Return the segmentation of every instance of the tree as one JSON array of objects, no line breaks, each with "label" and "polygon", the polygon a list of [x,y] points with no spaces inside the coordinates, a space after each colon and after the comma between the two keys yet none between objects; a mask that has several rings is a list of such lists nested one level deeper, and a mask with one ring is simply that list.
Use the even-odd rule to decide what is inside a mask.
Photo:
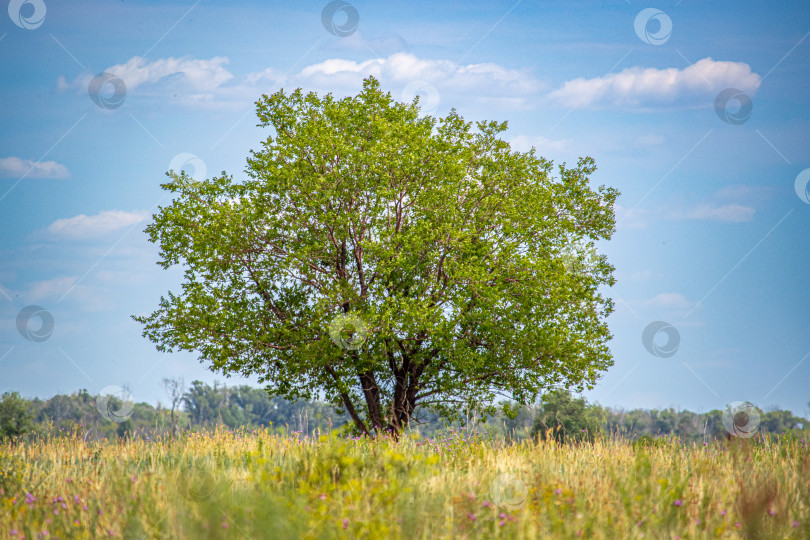
[{"label": "tree", "polygon": [[545,395],[535,418],[535,422],[532,431],[532,436],[540,435],[544,439],[550,434],[558,442],[567,442],[586,440],[592,442],[595,434],[601,431],[601,408],[589,407],[584,398],[573,399],[568,390],[556,389]]},{"label": "tree", "polygon": [[33,427],[32,420],[29,411],[29,403],[16,392],[5,392],[0,399],[0,439],[22,435]]},{"label": "tree", "polygon": [[[594,256],[595,242],[611,237],[615,224],[613,205],[618,192],[612,188],[591,189],[588,178],[596,169],[592,158],[580,158],[575,169],[559,165],[559,178],[552,177],[553,163],[531,152],[517,152],[497,136],[507,130],[507,122],[467,122],[453,110],[444,118],[420,117],[418,102],[398,103],[370,76],[357,96],[340,99],[295,90],[288,95],[282,90],[257,102],[259,125],[273,130],[247,160],[246,179],[238,182],[225,173],[199,182],[170,170],[164,188],[176,195],[170,206],[160,207],[145,231],[160,250],[160,267],[182,266],[186,272],[180,294],[169,292],[151,315],[132,318],[144,325],[143,333],[162,351],[193,350],[217,372],[259,376],[272,395],[293,399],[320,396],[350,415],[359,433],[403,430],[419,404],[454,419],[463,405],[493,414],[499,394],[526,405],[552,385],[592,388],[600,372],[613,364],[606,342],[611,338],[605,320],[614,305],[599,289],[615,282],[605,255]],[[579,253],[581,264],[572,264],[571,253]]]},{"label": "tree", "polygon": [[171,405],[171,409],[170,413],[172,429],[172,438],[176,437],[177,425],[177,420],[175,415],[175,411],[178,405],[182,402],[185,389],[185,385],[183,379],[175,379],[163,378],[162,383],[166,392],[170,399]]}]

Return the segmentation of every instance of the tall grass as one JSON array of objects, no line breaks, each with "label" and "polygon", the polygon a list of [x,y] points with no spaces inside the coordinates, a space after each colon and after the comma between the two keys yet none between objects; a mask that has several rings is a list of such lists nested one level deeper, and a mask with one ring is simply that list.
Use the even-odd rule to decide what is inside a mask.
[{"label": "tall grass", "polygon": [[104,536],[131,538],[498,538],[810,538],[810,455],[803,440],[788,436],[688,446],[675,439],[633,445],[615,438],[600,438],[591,444],[559,445],[553,439],[508,443],[454,430],[436,441],[408,434],[399,441],[354,439],[327,433],[314,438],[220,429],[213,433],[187,433],[177,439],[88,441],[79,434],[0,445],[0,538],[94,538]]}]

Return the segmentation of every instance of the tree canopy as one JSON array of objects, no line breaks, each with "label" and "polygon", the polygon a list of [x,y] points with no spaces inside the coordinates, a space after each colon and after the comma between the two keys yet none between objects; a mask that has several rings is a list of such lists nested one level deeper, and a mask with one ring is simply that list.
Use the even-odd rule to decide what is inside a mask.
[{"label": "tree canopy", "polygon": [[171,205],[160,207],[145,231],[160,249],[160,266],[181,265],[185,271],[180,293],[168,292],[152,315],[135,317],[160,351],[193,350],[216,371],[258,376],[271,394],[291,399],[320,396],[349,414],[359,432],[400,431],[408,425],[418,404],[452,418],[462,404],[492,413],[499,394],[527,404],[552,387],[592,388],[601,371],[612,365],[605,319],[614,306],[601,287],[614,284],[613,267],[595,251],[595,242],[610,238],[614,230],[616,189],[589,185],[596,167],[591,157],[579,158],[576,167],[557,166],[532,151],[518,152],[498,136],[507,130],[507,122],[466,122],[454,109],[445,117],[420,116],[418,102],[398,103],[370,76],[357,96],[339,99],[296,90],[265,95],[256,103],[260,125],[271,133],[248,158],[244,180],[225,174],[198,182],[173,170],[163,187],[175,194]]},{"label": "tree canopy", "polygon": [[12,437],[20,435],[26,432],[32,425],[28,402],[21,397],[18,392],[4,392],[0,398],[0,441],[6,437]]}]

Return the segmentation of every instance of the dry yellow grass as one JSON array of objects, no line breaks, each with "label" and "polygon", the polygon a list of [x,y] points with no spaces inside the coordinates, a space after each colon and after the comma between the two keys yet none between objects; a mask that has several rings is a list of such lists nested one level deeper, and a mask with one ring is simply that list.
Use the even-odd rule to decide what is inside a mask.
[{"label": "dry yellow grass", "polygon": [[647,448],[612,439],[576,446],[557,445],[553,441],[510,444],[452,433],[437,442],[409,436],[400,440],[348,440],[327,434],[311,440],[263,433],[218,431],[212,434],[191,434],[172,440],[88,443],[76,435],[0,446],[0,538],[93,538],[108,535],[121,538],[522,538],[810,538],[810,456],[803,441],[790,437],[743,440],[705,446],[687,446],[673,440]]}]

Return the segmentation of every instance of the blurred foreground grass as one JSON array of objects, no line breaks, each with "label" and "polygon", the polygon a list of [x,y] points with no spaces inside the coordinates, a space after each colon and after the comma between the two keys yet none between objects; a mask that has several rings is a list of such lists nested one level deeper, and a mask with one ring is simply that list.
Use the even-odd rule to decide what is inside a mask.
[{"label": "blurred foreground grass", "polygon": [[610,538],[810,538],[810,455],[804,441],[790,436],[734,440],[729,443],[689,446],[674,439],[633,444],[610,438],[583,445],[560,445],[551,440],[509,444],[455,431],[435,441],[408,435],[399,440],[355,440],[328,434],[312,439],[259,432],[220,430],[214,433],[190,433],[173,440],[146,441],[139,439],[94,443],[83,440],[80,434],[0,445],[0,538],[270,538]]}]

